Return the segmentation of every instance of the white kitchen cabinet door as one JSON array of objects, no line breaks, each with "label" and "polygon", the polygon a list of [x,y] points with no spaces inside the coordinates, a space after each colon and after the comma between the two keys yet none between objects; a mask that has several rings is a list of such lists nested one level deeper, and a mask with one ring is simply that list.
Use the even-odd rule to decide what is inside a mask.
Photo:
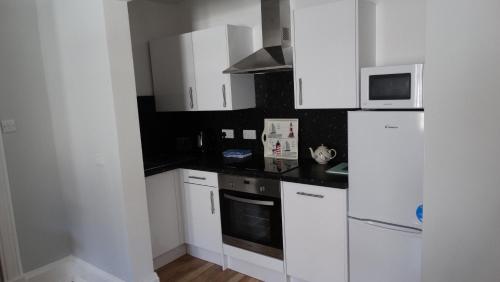
[{"label": "white kitchen cabinet door", "polygon": [[183,244],[182,227],[182,223],[180,215],[180,201],[179,180],[178,171],[176,170],[146,177],[146,190],[150,225],[153,256],[155,258]]},{"label": "white kitchen cabinet door", "polygon": [[374,222],[366,222],[353,219],[349,219],[349,236],[350,282],[363,282],[367,281],[374,282],[421,282],[422,242],[422,236],[420,232],[406,228],[382,224]]},{"label": "white kitchen cabinet door", "polygon": [[197,110],[197,97],[195,76],[192,37],[191,33],[184,34],[150,41],[150,50],[153,78],[155,101],[157,111],[163,112],[166,111],[192,111]]},{"label": "white kitchen cabinet door", "polygon": [[223,71],[238,61],[249,55],[253,52],[252,29],[245,27],[229,26],[228,25],[192,32],[194,54],[195,74],[198,92],[198,110],[204,111],[234,110],[255,107],[255,95],[253,75],[237,75],[223,74]]},{"label": "white kitchen cabinet door", "polygon": [[218,189],[211,187],[188,183],[184,183],[182,191],[183,199],[184,223],[184,230],[185,240],[188,244],[214,252],[221,253],[222,249],[222,236],[220,214]]},{"label": "white kitchen cabinet door", "polygon": [[356,218],[367,219],[421,229],[422,225],[417,216],[416,211],[423,202],[423,186],[425,141],[424,131],[425,123],[424,112],[414,111],[353,111],[348,113],[348,147],[349,169],[349,215]]},{"label": "white kitchen cabinet door", "polygon": [[283,195],[284,227],[285,247],[285,261],[288,276],[311,282],[344,282],[348,281],[347,264],[347,223],[346,190],[284,182],[282,183]]},{"label": "white kitchen cabinet door", "polygon": [[357,18],[356,0],[339,0],[328,4],[300,9],[294,11],[294,49],[295,109],[347,108],[355,108],[359,107],[358,98],[358,76],[357,47],[356,43],[357,35],[356,16]]}]

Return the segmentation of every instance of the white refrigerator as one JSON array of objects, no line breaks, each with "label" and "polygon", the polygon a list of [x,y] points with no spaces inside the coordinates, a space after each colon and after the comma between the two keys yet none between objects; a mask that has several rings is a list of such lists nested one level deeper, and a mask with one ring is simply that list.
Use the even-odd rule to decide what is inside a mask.
[{"label": "white refrigerator", "polygon": [[424,113],[420,111],[356,111],[348,113],[349,203],[349,266],[350,282],[421,282],[422,218],[422,200],[424,145]]}]

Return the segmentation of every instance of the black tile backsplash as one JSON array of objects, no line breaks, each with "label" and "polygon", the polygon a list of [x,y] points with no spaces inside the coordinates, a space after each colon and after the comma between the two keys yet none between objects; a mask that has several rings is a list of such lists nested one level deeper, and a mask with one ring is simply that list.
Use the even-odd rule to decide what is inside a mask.
[{"label": "black tile backsplash", "polygon": [[[154,97],[138,97],[143,151],[145,158],[154,158],[179,152],[195,150],[195,136],[202,129],[210,139],[209,144],[211,151],[219,152],[224,149],[233,148],[248,148],[253,150],[255,154],[263,155],[263,148],[260,138],[264,124],[264,118],[299,118],[299,158],[310,158],[309,147],[317,148],[321,143],[338,151],[336,162],[347,161],[347,110],[294,110],[293,77],[293,72],[282,72],[278,73],[255,75],[256,99],[257,108],[253,109],[223,112],[186,112],[156,113],[154,109]],[[257,130],[257,140],[243,140],[242,133],[243,129]],[[221,140],[221,129],[234,129],[235,139]]]}]

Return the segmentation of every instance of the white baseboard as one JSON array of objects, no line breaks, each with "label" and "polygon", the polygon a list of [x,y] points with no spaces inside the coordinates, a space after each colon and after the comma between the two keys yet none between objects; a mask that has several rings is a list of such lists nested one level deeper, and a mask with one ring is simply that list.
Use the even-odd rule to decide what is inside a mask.
[{"label": "white baseboard", "polygon": [[[97,267],[74,256],[69,256],[47,265],[24,274],[23,280],[18,280],[15,282],[124,282],[123,280],[98,268]],[[158,276],[154,272],[142,282],[159,282]]]},{"label": "white baseboard", "polygon": [[74,266],[72,255],[62,259],[46,265],[31,271],[24,274],[24,280],[27,282],[60,282],[71,281],[73,278],[72,274]]},{"label": "white baseboard", "polygon": [[224,255],[210,251],[191,245],[187,245],[188,254],[194,257],[220,265],[257,279],[268,282],[282,282],[287,281],[287,277],[284,271],[284,263],[280,260],[264,256],[241,249],[226,245],[224,245]]},{"label": "white baseboard", "polygon": [[269,282],[281,282],[286,281],[287,278],[285,273],[283,260],[281,260],[266,256],[228,245],[223,244],[223,248],[225,257],[225,265],[230,269],[261,280]]},{"label": "white baseboard", "polygon": [[211,251],[191,245],[187,245],[187,251],[191,256],[210,262],[218,265],[223,266],[223,257],[221,253],[219,253]]},{"label": "white baseboard", "polygon": [[157,272],[153,272],[150,276],[149,278],[144,279],[144,282],[160,282],[160,280],[157,274],[155,273]]},{"label": "white baseboard", "polygon": [[302,280],[298,278],[293,277],[289,277],[289,278],[288,282],[307,282],[309,281]]},{"label": "white baseboard", "polygon": [[87,282],[124,282],[123,280],[102,270],[87,262],[75,257],[72,257],[74,265],[73,266],[73,273],[75,277],[76,281]]},{"label": "white baseboard", "polygon": [[155,270],[156,270],[183,256],[187,253],[187,249],[186,245],[182,245],[177,247],[172,250],[165,253],[153,259],[153,265]]},{"label": "white baseboard", "polygon": [[286,275],[277,271],[266,268],[252,263],[232,257],[226,256],[227,266],[230,269],[235,271],[260,280],[268,282],[282,282],[287,281]]},{"label": "white baseboard", "polygon": [[252,252],[229,245],[223,243],[223,247],[224,255],[227,257],[235,258],[253,264],[257,266],[263,267],[280,273],[285,273],[284,266],[284,261],[278,259]]},{"label": "white baseboard", "polygon": [[26,282],[26,280],[24,276],[22,275],[20,276],[6,281],[9,282]]}]

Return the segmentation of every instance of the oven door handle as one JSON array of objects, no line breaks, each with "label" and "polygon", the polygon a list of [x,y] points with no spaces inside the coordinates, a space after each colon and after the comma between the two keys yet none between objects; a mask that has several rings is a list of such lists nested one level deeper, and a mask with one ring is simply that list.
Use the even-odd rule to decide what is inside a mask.
[{"label": "oven door handle", "polygon": [[252,204],[256,205],[267,206],[274,206],[274,202],[272,201],[264,201],[247,199],[224,194],[224,198],[244,203]]}]

